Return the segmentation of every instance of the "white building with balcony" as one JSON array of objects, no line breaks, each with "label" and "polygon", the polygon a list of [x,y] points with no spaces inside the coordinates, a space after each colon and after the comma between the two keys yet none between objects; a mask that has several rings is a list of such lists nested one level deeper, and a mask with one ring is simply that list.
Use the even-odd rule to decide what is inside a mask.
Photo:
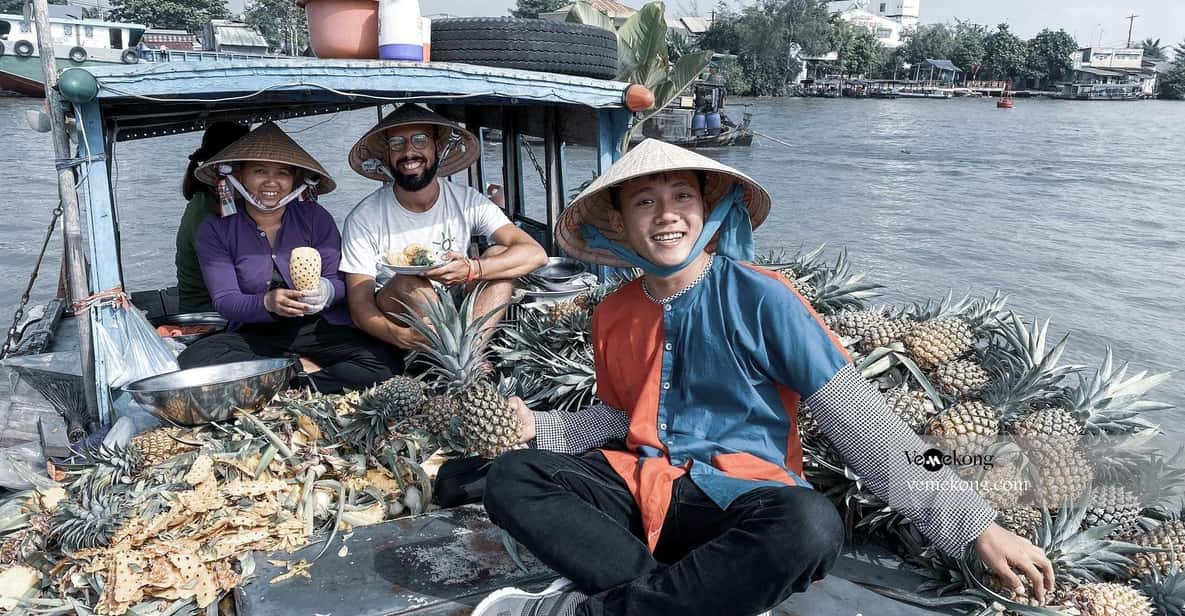
[{"label": "white building with balcony", "polygon": [[920,0],[831,0],[828,4],[829,10],[833,13],[844,13],[850,11],[860,11],[869,13],[875,16],[887,19],[897,23],[901,29],[917,27],[920,17]]}]

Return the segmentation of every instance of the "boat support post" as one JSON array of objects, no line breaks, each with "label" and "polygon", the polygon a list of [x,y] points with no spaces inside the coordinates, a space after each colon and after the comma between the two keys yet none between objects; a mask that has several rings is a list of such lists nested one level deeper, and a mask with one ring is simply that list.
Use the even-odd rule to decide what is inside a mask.
[{"label": "boat support post", "polygon": [[[80,209],[75,185],[76,173],[73,167],[58,168],[58,189],[63,215],[64,257],[70,304],[90,296],[82,244]],[[39,53],[45,82],[45,89],[56,159],[65,160],[71,158],[62,97],[57,89],[57,72],[49,21],[47,0],[33,0],[33,10],[39,50],[51,50],[51,53]],[[109,409],[105,372],[96,368],[92,331],[92,320],[79,318],[79,350],[85,402],[89,419],[102,418],[103,409]]]},{"label": "boat support post", "polygon": [[548,107],[545,113],[545,158],[547,195],[546,196],[547,211],[546,215],[547,231],[546,242],[544,247],[548,254],[554,254],[554,235],[559,216],[565,204],[565,198],[563,176],[563,148],[558,109],[554,107]]},{"label": "boat support post", "polygon": [[512,223],[520,220],[525,214],[523,203],[523,188],[521,168],[522,162],[522,150],[519,143],[518,107],[502,107],[502,115],[503,120],[502,125],[503,188],[506,212]]},{"label": "boat support post", "polygon": [[[91,287],[96,293],[118,287],[122,289],[122,280],[113,194],[111,188],[101,111],[96,101],[79,106],[80,133],[85,137],[80,145],[81,157],[88,160],[89,168],[86,184],[88,203],[87,209]],[[102,346],[95,344],[94,359],[99,420],[101,425],[108,425],[114,420],[108,385],[108,360]],[[108,305],[92,308],[89,312],[93,340],[95,332],[113,316],[114,308]]]},{"label": "boat support post", "polygon": [[[623,109],[603,109],[599,111],[598,126],[598,141],[597,176],[605,173],[613,163],[623,155],[622,149],[632,113]],[[617,268],[598,265],[596,271],[601,282],[607,281]]]}]

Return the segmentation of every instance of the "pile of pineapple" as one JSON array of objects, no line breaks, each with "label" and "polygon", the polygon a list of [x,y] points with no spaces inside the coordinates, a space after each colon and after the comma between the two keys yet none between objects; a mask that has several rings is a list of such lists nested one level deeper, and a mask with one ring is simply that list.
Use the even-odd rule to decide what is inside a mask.
[{"label": "pile of pineapple", "polygon": [[972,554],[968,568],[938,553],[908,522],[869,492],[818,430],[806,406],[799,408],[799,427],[805,449],[808,479],[833,498],[845,513],[854,535],[888,544],[931,581],[918,590],[930,594],[957,595],[982,609],[994,605],[1015,614],[1053,613],[1126,616],[1185,615],[1185,528],[1180,498],[1185,489],[1185,453],[1170,457],[1149,442],[1160,430],[1142,414],[1170,407],[1144,398],[1170,374],[1129,373],[1126,365],[1116,365],[1109,350],[1097,369],[1060,363],[1068,340],[1048,341],[1049,322],[1033,322],[1005,309],[1005,296],[952,298],[894,307],[869,307],[877,288],[850,271],[845,253],[829,264],[820,260],[820,250],[786,259],[766,258],[764,264],[785,274],[844,344],[864,376],[878,385],[890,409],[928,442],[943,451],[992,455],[994,465],[958,469],[998,513],[997,522],[1045,550],[1055,567],[1059,587],[1042,609],[1028,595],[1014,595],[991,576]]}]

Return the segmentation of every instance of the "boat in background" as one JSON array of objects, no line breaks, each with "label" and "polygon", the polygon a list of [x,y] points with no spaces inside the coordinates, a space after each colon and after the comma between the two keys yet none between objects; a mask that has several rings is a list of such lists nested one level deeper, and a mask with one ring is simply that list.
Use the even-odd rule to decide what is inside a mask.
[{"label": "boat in background", "polygon": [[[51,17],[49,21],[54,45],[54,53],[61,69],[106,64],[135,64],[142,59],[137,47],[147,26],[137,24],[73,18]],[[28,96],[40,97],[44,95],[43,75],[39,47],[33,22],[22,15],[0,13],[0,89]]]},{"label": "boat in background", "polygon": [[726,93],[726,87],[722,84],[699,80],[690,85],[683,95],[675,98],[670,104],[643,123],[641,131],[634,133],[632,140],[634,144],[650,137],[687,148],[702,148],[751,145],[754,133],[750,127],[751,113],[745,111],[739,124],[724,112]]}]

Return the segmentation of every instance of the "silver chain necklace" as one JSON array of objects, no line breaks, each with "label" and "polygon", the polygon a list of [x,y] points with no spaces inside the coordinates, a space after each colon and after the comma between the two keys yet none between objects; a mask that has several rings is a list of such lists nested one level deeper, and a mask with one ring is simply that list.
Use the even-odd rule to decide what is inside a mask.
[{"label": "silver chain necklace", "polygon": [[653,296],[648,288],[645,278],[642,281],[642,288],[646,297],[652,302],[657,304],[664,305],[668,304],[679,297],[683,295],[693,288],[706,278],[712,267],[714,255],[709,254],[709,259],[700,273],[693,281],[672,295],[664,299],[658,299]]}]

